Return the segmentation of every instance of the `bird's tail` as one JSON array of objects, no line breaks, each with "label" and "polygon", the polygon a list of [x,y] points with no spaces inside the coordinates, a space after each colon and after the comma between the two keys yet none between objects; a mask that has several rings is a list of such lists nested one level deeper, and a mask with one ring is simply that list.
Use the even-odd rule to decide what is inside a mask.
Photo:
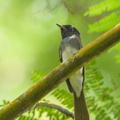
[{"label": "bird's tail", "polygon": [[74,91],[74,94],[73,92],[74,98],[74,119],[77,120],[89,120],[89,116],[86,104],[84,93],[84,92],[82,89],[80,97],[77,97]]}]

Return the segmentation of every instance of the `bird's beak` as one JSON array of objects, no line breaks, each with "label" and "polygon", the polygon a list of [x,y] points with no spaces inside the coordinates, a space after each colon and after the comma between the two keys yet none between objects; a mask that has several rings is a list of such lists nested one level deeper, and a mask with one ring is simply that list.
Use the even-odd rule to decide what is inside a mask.
[{"label": "bird's beak", "polygon": [[58,27],[62,29],[66,29],[63,25],[57,24],[56,24]]}]

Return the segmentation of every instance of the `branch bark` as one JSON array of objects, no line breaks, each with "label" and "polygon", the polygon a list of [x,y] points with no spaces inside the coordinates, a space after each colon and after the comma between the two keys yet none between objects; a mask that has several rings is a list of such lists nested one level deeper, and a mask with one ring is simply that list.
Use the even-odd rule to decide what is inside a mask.
[{"label": "branch bark", "polygon": [[120,23],[113,28],[104,34],[94,41],[89,44],[85,47],[83,48],[74,55],[69,58],[64,62],[60,65],[54,69],[43,78],[34,85],[21,95],[6,106],[1,110],[0,111],[0,120],[7,120],[9,117],[9,120],[12,120],[16,118],[29,109],[37,102],[46,95],[57,86],[62,82],[68,78],[75,72],[82,67],[86,65],[86,64],[94,59],[114,45],[120,41]]},{"label": "branch bark", "polygon": [[56,104],[54,104],[47,102],[42,101],[38,101],[30,110],[32,110],[38,107],[42,107],[41,106],[55,109],[59,111],[67,116],[72,117],[70,118],[74,118],[74,114],[66,109]]}]

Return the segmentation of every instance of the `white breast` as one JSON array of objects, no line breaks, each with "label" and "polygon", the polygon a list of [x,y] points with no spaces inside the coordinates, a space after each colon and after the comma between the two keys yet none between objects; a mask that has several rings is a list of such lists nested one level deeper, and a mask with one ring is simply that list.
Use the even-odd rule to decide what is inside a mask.
[{"label": "white breast", "polygon": [[[69,79],[72,86],[77,96],[79,97],[82,89],[83,76],[81,76],[83,71],[83,68],[81,68],[81,69],[72,75]],[[63,62],[65,60],[73,54],[77,52],[78,50],[69,46],[67,46],[63,52],[62,54]]]}]

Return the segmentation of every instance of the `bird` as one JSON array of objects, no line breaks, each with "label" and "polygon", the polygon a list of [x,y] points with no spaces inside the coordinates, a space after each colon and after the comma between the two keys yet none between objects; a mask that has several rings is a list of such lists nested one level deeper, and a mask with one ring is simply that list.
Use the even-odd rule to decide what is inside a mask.
[{"label": "bird", "polygon": [[[66,81],[69,91],[73,94],[74,102],[74,120],[89,120],[89,115],[84,94],[84,88],[85,72],[85,67],[82,67],[69,78]],[[65,25],[55,24],[60,28],[61,32],[62,40],[60,44],[59,51],[58,50],[59,54],[60,62],[62,62],[64,61],[69,57],[74,54],[82,48],[82,43],[80,37],[80,32],[72,25]]]}]

